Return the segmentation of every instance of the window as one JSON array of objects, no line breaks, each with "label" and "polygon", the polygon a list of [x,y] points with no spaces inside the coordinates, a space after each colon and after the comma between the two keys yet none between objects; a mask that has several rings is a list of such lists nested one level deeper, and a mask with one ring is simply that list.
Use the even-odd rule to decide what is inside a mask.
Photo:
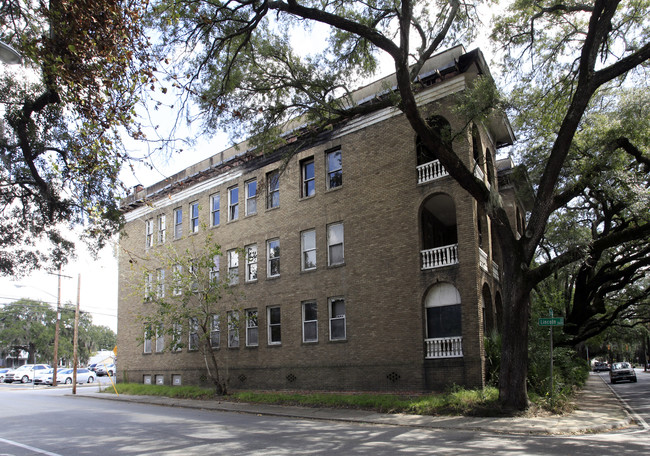
[{"label": "window", "polygon": [[171,350],[176,351],[182,351],[182,325],[177,322],[173,323],[172,332],[172,337]]},{"label": "window", "polygon": [[209,278],[210,282],[216,282],[218,281],[220,276],[219,272],[220,264],[220,256],[216,254],[213,258],[213,263],[211,268],[209,272]]},{"label": "window", "polygon": [[257,245],[251,245],[246,247],[246,281],[248,282],[257,281],[257,256],[258,258],[257,249]]},{"label": "window", "polygon": [[313,157],[302,161],[301,166],[301,197],[305,198],[311,196],[315,194],[315,178],[314,161]]},{"label": "window", "polygon": [[210,197],[211,207],[211,226],[214,227],[220,225],[220,194],[216,193]]},{"label": "window", "polygon": [[191,260],[189,267],[189,276],[190,284],[189,282],[190,291],[194,293],[198,293],[200,288],[198,273],[199,275],[199,270],[195,260]]},{"label": "window", "polygon": [[163,328],[162,326],[158,326],[156,330],[155,336],[156,336],[155,350],[158,354],[164,351],[164,335]]},{"label": "window", "polygon": [[246,317],[246,346],[258,346],[258,313],[257,309],[249,309],[245,311]]},{"label": "window", "polygon": [[199,327],[198,320],[195,316],[189,319],[189,331],[188,350],[198,350],[198,341],[199,343],[198,335],[198,331]]},{"label": "window", "polygon": [[238,284],[238,252],[234,249],[228,251],[228,280],[230,285]]},{"label": "window", "polygon": [[145,301],[149,301],[152,300],[153,290],[153,274],[150,272],[145,272],[144,279],[144,297]]},{"label": "window", "polygon": [[199,206],[198,202],[190,203],[190,233],[197,233],[199,230]]},{"label": "window", "polygon": [[346,339],[346,315],[345,302],[343,298],[330,298],[328,303],[329,307],[329,313],[330,317],[329,319],[330,327],[330,340],[342,340]]},{"label": "window", "polygon": [[342,185],[342,160],[341,149],[336,149],[338,150],[331,151],[327,153],[327,185],[328,189],[336,188]]},{"label": "window", "polygon": [[160,214],[157,219],[158,223],[158,244],[164,244],[166,240],[166,215],[164,214]]},{"label": "window", "polygon": [[309,230],[301,233],[302,270],[304,271],[316,269],[316,235],[315,230]]},{"label": "window", "polygon": [[182,236],[182,229],[183,213],[182,208],[178,208],[174,210],[174,238],[179,240]]},{"label": "window", "polygon": [[279,182],[280,178],[279,171],[274,171],[267,174],[267,209],[278,207],[280,202],[279,187]]},{"label": "window", "polygon": [[459,292],[452,284],[444,282],[439,282],[430,290],[425,299],[426,318],[427,328],[427,338],[438,338],[457,337],[462,336],[462,327],[461,300]]},{"label": "window", "polygon": [[237,220],[239,212],[238,204],[239,194],[238,187],[233,187],[228,190],[229,199],[228,204],[229,209],[228,216],[228,220],[231,221]]},{"label": "window", "polygon": [[246,202],[245,200],[246,208],[246,215],[251,215],[257,212],[257,180],[253,180],[245,183],[245,188],[246,196],[245,194]]},{"label": "window", "polygon": [[304,302],[302,306],[303,334],[303,342],[318,342],[317,310],[317,306],[316,302]]},{"label": "window", "polygon": [[172,292],[174,296],[180,296],[182,293],[182,265],[178,264],[172,266],[172,270],[173,290]]},{"label": "window", "polygon": [[344,263],[344,229],[342,223],[328,225],[327,231],[328,253],[328,265],[330,266],[342,264]]},{"label": "window", "polygon": [[234,311],[230,311],[227,316],[228,322],[228,347],[233,348],[239,347],[239,316],[238,312]]},{"label": "window", "polygon": [[156,297],[157,299],[161,299],[165,297],[165,270],[163,269],[157,269],[156,274]]},{"label": "window", "polygon": [[153,246],[153,219],[150,219],[145,221],[145,234],[146,232],[145,247],[149,248]]},{"label": "window", "polygon": [[270,307],[267,309],[268,313],[268,343],[271,345],[276,345],[281,344],[281,314],[280,307]]},{"label": "window", "polygon": [[280,243],[279,239],[276,239],[267,241],[267,277],[276,277],[280,275]]},{"label": "window", "polygon": [[146,325],[144,330],[143,343],[143,352],[147,354],[151,353],[152,351],[152,339],[151,341],[152,334],[152,330],[150,325]]},{"label": "window", "polygon": [[212,348],[220,348],[220,318],[218,314],[213,314],[211,318],[210,339],[210,344]]}]

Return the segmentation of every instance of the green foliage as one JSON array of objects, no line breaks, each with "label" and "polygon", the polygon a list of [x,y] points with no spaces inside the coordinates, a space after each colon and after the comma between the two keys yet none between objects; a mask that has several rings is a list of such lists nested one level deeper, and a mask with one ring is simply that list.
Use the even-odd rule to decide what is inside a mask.
[{"label": "green foliage", "polygon": [[[214,390],[195,386],[177,386],[155,385],[147,385],[135,383],[115,383],[118,394],[133,395],[141,395],[158,396],[185,399],[199,399],[201,400],[212,399],[216,397]],[[103,391],[109,393],[114,393],[113,388],[108,388]]]}]

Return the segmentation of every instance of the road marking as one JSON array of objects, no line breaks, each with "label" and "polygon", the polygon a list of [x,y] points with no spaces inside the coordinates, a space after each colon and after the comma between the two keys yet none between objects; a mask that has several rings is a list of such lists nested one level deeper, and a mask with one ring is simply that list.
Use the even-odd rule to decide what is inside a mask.
[{"label": "road marking", "polygon": [[49,456],[63,456],[56,453],[54,453],[43,450],[16,442],[9,440],[1,438],[0,439],[0,443],[11,445],[28,450],[30,451]]}]

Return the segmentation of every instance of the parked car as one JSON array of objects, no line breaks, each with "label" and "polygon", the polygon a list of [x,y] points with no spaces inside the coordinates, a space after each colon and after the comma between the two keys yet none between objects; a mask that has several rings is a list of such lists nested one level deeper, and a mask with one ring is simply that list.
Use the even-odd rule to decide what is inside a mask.
[{"label": "parked car", "polygon": [[87,367],[89,371],[95,372],[96,368],[98,364],[97,363],[93,363],[91,364]]},{"label": "parked car", "polygon": [[11,383],[15,381],[19,381],[25,383],[33,381],[35,373],[41,370],[48,369],[52,366],[45,364],[27,364],[11,370],[5,374],[4,382]]},{"label": "parked car", "polygon": [[610,380],[613,385],[620,380],[628,380],[632,382],[637,382],[636,373],[631,365],[627,362],[621,362],[612,364],[610,372]]},{"label": "parked car", "polygon": [[[85,368],[77,368],[77,375],[76,379],[78,384],[86,383],[90,383],[94,382],[94,374],[89,369]],[[57,372],[57,383],[73,384],[73,380],[74,370],[72,369],[65,369]]]},{"label": "parked car", "polygon": [[[48,369],[42,369],[37,371],[34,376],[33,383],[36,384],[51,384],[51,379],[53,371],[53,367]],[[49,380],[48,382],[48,378],[49,376]]]},{"label": "parked car", "polygon": [[603,362],[596,362],[594,365],[593,370],[594,372],[609,371],[610,369],[609,365],[607,363]]},{"label": "parked car", "polygon": [[97,376],[102,376],[106,375],[110,376],[114,376],[116,371],[116,365],[114,364],[98,364],[96,367],[95,372]]},{"label": "parked car", "polygon": [[8,368],[1,368],[0,371],[0,383],[3,382],[6,374],[10,369]]}]

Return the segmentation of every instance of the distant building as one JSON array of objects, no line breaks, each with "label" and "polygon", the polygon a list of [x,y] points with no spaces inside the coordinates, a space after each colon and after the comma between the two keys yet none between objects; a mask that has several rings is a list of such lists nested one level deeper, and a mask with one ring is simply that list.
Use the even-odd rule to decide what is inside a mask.
[{"label": "distant building", "polygon": [[[221,305],[219,359],[227,367],[230,389],[283,389],[418,391],[438,389],[452,384],[483,386],[486,372],[483,337],[500,322],[502,277],[489,218],[436,160],[435,152],[422,147],[403,114],[392,107],[348,121],[321,135],[321,139],[284,162],[282,152],[260,156],[244,147],[228,149],[153,186],[135,191],[121,205],[127,221],[120,244],[120,278],[118,328],[120,380],[173,384],[199,384],[206,379],[203,359],[197,351],[158,352],[150,339],[143,344],[144,325],[133,316],[146,313],[149,304],[130,287],[130,258],[142,258],[169,242],[181,247],[210,233],[223,248],[220,269],[238,268],[238,289],[245,297],[242,308],[256,316],[254,328],[238,326],[237,343],[227,336],[227,312],[234,308],[227,298]],[[505,186],[502,194],[513,225],[520,227],[526,208],[513,189],[513,168],[511,160],[496,161],[496,149],[514,142],[513,133],[504,114],[496,112],[489,123],[465,126],[453,113],[454,95],[463,91],[476,77],[490,74],[480,51],[467,52],[460,45],[431,58],[423,69],[417,99],[428,120],[443,131],[461,132],[452,147],[479,179]],[[354,93],[359,104],[390,86],[394,78],[388,77]],[[239,255],[234,249],[254,250],[255,255]],[[187,338],[189,322],[182,322]]]}]

